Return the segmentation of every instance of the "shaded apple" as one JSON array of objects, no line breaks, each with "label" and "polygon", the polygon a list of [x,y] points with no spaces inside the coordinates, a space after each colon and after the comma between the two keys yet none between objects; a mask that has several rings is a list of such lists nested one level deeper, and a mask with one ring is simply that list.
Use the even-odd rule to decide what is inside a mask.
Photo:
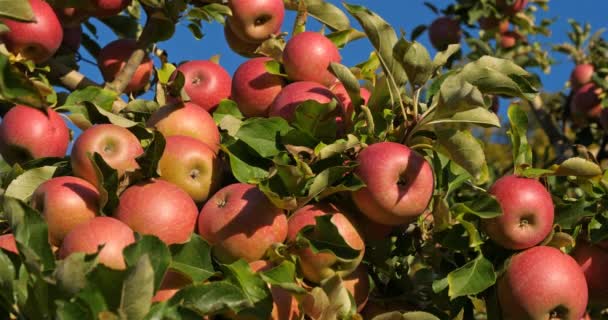
[{"label": "shaded apple", "polygon": [[571,253],[572,256],[580,266],[586,278],[589,294],[589,300],[592,304],[605,307],[608,306],[608,282],[606,279],[606,270],[608,270],[608,250],[600,246],[591,244],[585,241],[577,241],[575,248]]},{"label": "shaded apple", "polygon": [[285,10],[283,0],[231,0],[228,4],[233,14],[227,17],[226,21],[226,25],[230,27],[237,37],[245,41],[252,42],[261,42],[269,38],[270,35],[279,33],[284,19]]},{"label": "shaded apple", "polygon": [[589,63],[584,63],[576,66],[573,70],[570,76],[570,83],[573,90],[577,90],[584,85],[591,82],[594,71],[594,66]]},{"label": "shaded apple", "polygon": [[87,221],[95,217],[99,211],[99,193],[95,186],[85,180],[76,177],[68,176],[63,176],[50,179],[40,185],[33,194],[31,202],[33,207],[39,211],[43,216],[48,225],[49,239],[50,243],[56,246],[60,245],[67,234],[78,225]]},{"label": "shaded apple", "polygon": [[212,117],[208,112],[192,102],[185,102],[187,103],[169,105],[162,107],[151,115],[147,123],[147,127],[153,127],[162,133],[165,137],[178,136],[188,136],[196,139],[208,145],[214,152],[218,152],[220,145],[220,132]]},{"label": "shaded apple", "polygon": [[46,157],[65,157],[70,140],[70,132],[65,122],[59,114],[50,108],[42,110],[22,105],[16,105],[7,112],[0,123],[0,152],[5,160],[10,164],[19,163],[23,163],[30,160]]},{"label": "shaded apple", "polygon": [[498,32],[499,33],[503,33],[507,31],[508,31],[510,25],[509,20],[506,19],[502,20],[497,19],[499,18],[493,17],[483,17],[479,19],[479,24],[481,29],[486,30],[494,30]]},{"label": "shaded apple", "polygon": [[12,253],[17,254],[19,254],[14,235],[11,233],[7,234],[0,235],[0,248]]},{"label": "shaded apple", "polygon": [[496,6],[499,12],[500,12],[506,15],[512,16],[521,11],[525,8],[528,2],[528,0],[496,0]]},{"label": "shaded apple", "polygon": [[340,63],[341,57],[337,47],[333,42],[323,35],[317,32],[306,31],[293,36],[287,43],[283,52],[283,62],[288,78],[294,81],[311,81],[319,83],[325,86],[330,86],[336,81],[336,77],[328,70],[331,62]]},{"label": "shaded apple", "polygon": [[462,30],[461,30],[459,21],[450,17],[444,16],[437,19],[433,21],[429,27],[428,32],[430,41],[434,48],[438,50],[444,50],[451,44],[455,44],[459,43],[462,35]]},{"label": "shaded apple", "polygon": [[[342,109],[342,116],[338,117],[337,122],[342,122],[343,117],[348,120],[344,122],[346,126],[350,126],[352,116],[354,112],[354,106],[348,93],[344,85],[340,82],[336,82],[330,89],[341,103],[343,108]],[[371,96],[371,92],[365,87],[361,87],[359,93],[362,99],[362,104],[367,104]]]},{"label": "shaded apple", "polygon": [[[337,98],[329,89],[317,83],[309,81],[298,81],[290,84],[284,87],[274,100],[269,111],[269,116],[276,116],[281,117],[289,121],[293,121],[295,117],[296,108],[305,101],[309,100],[313,100],[323,104],[328,103]],[[343,109],[340,103],[339,107],[341,111]]]},{"label": "shaded apple", "polygon": [[597,87],[594,83],[587,83],[574,92],[574,94],[570,103],[570,111],[574,116],[585,117],[589,119],[597,119],[600,115],[602,109],[601,106],[601,100],[598,95],[601,93],[601,89]]},{"label": "shaded apple", "polygon": [[77,53],[81,45],[82,39],[82,27],[79,25],[72,27],[64,27],[64,35],[63,40],[61,46],[63,50],[68,53]]},{"label": "shaded apple", "polygon": [[267,116],[270,107],[276,97],[281,91],[285,82],[283,77],[268,73],[265,66],[267,62],[273,61],[273,59],[265,57],[260,57],[251,59],[240,65],[235,72],[232,81],[232,98],[237,104],[240,111],[247,117],[263,117]]},{"label": "shaded apple", "polygon": [[213,252],[216,258],[223,263],[229,263],[241,259],[250,262],[261,259],[272,245],[276,243],[281,243],[285,240],[287,233],[287,219],[282,209],[276,208],[265,195],[256,186],[242,183],[235,183],[221,189],[210,198],[201,210],[198,220],[198,233],[213,246]]},{"label": "shaded apple", "polygon": [[381,142],[373,144],[361,151],[357,158],[359,165],[354,172],[365,182],[367,186],[352,193],[352,199],[360,210],[364,214],[370,219],[378,223],[388,225],[398,225],[411,223],[425,211],[433,194],[434,180],[432,168],[424,158],[406,146],[392,142]]},{"label": "shaded apple", "polygon": [[76,140],[73,147],[70,158],[73,172],[76,176],[80,177],[92,183],[97,186],[99,182],[92,161],[89,157],[95,152],[99,153],[107,164],[118,171],[119,178],[127,172],[136,170],[139,166],[135,159],[143,153],[143,149],[139,141],[135,135],[125,128],[111,124],[100,124],[89,128],[82,133]]},{"label": "shaded apple", "polygon": [[105,17],[109,17],[117,15],[129,6],[132,0],[92,0],[92,8],[88,11],[90,15],[101,18]]},{"label": "shaded apple", "polygon": [[[290,292],[278,286],[270,285],[270,288],[273,301],[273,307],[270,320],[293,320],[300,319],[299,316],[300,313],[298,301],[290,293]],[[274,267],[269,261],[261,260],[257,260],[249,263],[250,267],[253,272],[262,272],[270,270]],[[240,319],[237,315],[234,319]]]},{"label": "shaded apple", "polygon": [[64,28],[70,28],[78,26],[83,22],[89,18],[89,13],[85,10],[81,8],[69,7],[62,7],[60,8],[55,8],[55,12],[59,20]]},{"label": "shaded apple", "polygon": [[228,25],[224,25],[224,36],[228,45],[232,51],[244,57],[250,58],[260,56],[260,55],[255,53],[258,47],[260,46],[261,42],[248,42],[241,39],[236,35]]},{"label": "shaded apple", "polygon": [[184,74],[185,80],[184,90],[187,94],[193,103],[206,110],[211,111],[215,109],[222,99],[226,99],[230,96],[231,86],[231,80],[230,76],[226,70],[218,64],[207,60],[192,60],[181,65],[176,69]]},{"label": "shaded apple", "polygon": [[357,311],[360,312],[364,309],[367,303],[371,288],[367,265],[361,263],[353,272],[343,278],[343,287],[351,293],[357,306]]},{"label": "shaded apple", "polygon": [[194,202],[187,193],[172,183],[161,180],[154,179],[149,181],[139,183],[128,188],[120,195],[119,204],[114,213],[114,217],[124,222],[136,232],[143,234],[155,235],[168,245],[187,242],[195,228],[198,210]]},{"label": "shaded apple", "polygon": [[[106,82],[113,82],[126,65],[133,52],[137,50],[137,41],[130,39],[119,39],[108,44],[100,50],[97,61],[101,72]],[[149,82],[153,71],[153,61],[146,55],[136,70],[133,76],[124,91],[126,93],[131,93],[140,91],[145,89]]]},{"label": "shaded apple", "polygon": [[60,46],[63,38],[63,30],[58,18],[51,6],[46,2],[42,0],[28,0],[33,12],[35,20],[34,22],[24,22],[13,20],[6,18],[0,18],[0,21],[8,27],[10,31],[0,34],[0,39],[6,46],[9,51],[16,55],[20,54],[24,57],[38,63],[44,62],[50,58],[56,53]]},{"label": "shaded apple", "polygon": [[152,302],[159,302],[166,301],[173,297],[180,289],[192,283],[190,279],[180,273],[174,271],[168,270],[165,274],[162,281],[159,289],[156,293],[152,299]]}]

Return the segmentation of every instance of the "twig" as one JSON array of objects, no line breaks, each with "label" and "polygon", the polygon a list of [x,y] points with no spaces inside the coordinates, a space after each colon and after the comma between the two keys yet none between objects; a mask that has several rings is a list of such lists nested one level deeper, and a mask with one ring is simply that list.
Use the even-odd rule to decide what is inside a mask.
[{"label": "twig", "polygon": [[561,131],[553,120],[550,115],[543,107],[542,97],[538,96],[529,103],[536,118],[548,137],[550,142],[554,147],[558,163],[562,159],[572,157],[574,154],[571,148],[569,148],[569,141],[561,132]]},{"label": "twig", "polygon": [[49,78],[60,82],[62,86],[72,91],[84,88],[90,86],[95,86],[99,87],[99,84],[91,80],[81,73],[65,65],[54,59],[48,60],[48,64],[51,70],[49,74]]}]

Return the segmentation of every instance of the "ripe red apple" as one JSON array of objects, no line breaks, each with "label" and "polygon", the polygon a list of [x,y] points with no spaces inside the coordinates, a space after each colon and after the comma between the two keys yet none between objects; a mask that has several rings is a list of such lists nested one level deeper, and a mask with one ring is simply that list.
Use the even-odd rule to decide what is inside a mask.
[{"label": "ripe red apple", "polygon": [[113,269],[117,269],[121,270],[126,268],[123,253],[124,248],[136,241],[132,231],[127,225],[116,219],[109,217],[96,217],[75,227],[65,238],[59,250],[58,255],[61,259],[67,258],[71,253],[82,252],[89,254],[97,252],[99,246],[104,245],[98,256],[99,262]]},{"label": "ripe red apple", "polygon": [[227,43],[231,50],[240,55],[249,58],[259,56],[259,55],[255,53],[256,49],[260,46],[261,42],[248,42],[241,39],[236,35],[228,25],[224,25],[224,35]]},{"label": "ripe red apple", "polygon": [[29,160],[47,157],[61,157],[65,156],[70,140],[70,133],[66,124],[60,115],[51,108],[47,108],[43,111],[38,109],[21,105],[16,105],[7,112],[0,123],[0,152],[5,160],[10,164],[19,163],[23,163]]},{"label": "ripe red apple", "polygon": [[331,62],[341,62],[341,57],[337,47],[333,42],[323,35],[317,32],[306,31],[293,36],[287,43],[283,52],[283,62],[285,70],[290,79],[294,81],[310,81],[317,82],[325,86],[331,86],[337,79],[328,69]]},{"label": "ripe red apple", "polygon": [[108,17],[117,15],[127,7],[131,2],[131,0],[93,0],[92,2],[93,8],[88,12],[93,16],[102,18],[104,17]]},{"label": "ripe red apple", "polygon": [[584,85],[591,82],[594,71],[594,65],[587,63],[583,63],[585,64],[580,64],[576,66],[573,70],[571,74],[570,79],[571,86],[573,90],[577,90]]},{"label": "ripe red apple", "polygon": [[406,146],[392,142],[382,142],[371,145],[359,153],[357,160],[359,164],[355,172],[368,186],[352,193],[352,197],[359,210],[370,219],[378,223],[388,225],[398,225],[411,223],[425,211],[433,194],[434,179],[431,167],[424,158],[410,149]]},{"label": "ripe red apple", "polygon": [[96,152],[100,154],[107,164],[118,171],[119,177],[123,176],[126,172],[136,170],[139,166],[135,159],[143,153],[143,149],[139,141],[135,135],[125,128],[111,124],[100,124],[89,128],[82,133],[76,140],[73,146],[71,157],[71,164],[74,175],[82,178],[92,183],[97,186],[99,182],[94,169],[92,161],[89,156]]},{"label": "ripe red apple", "polygon": [[365,245],[363,240],[358,231],[347,217],[332,205],[326,204],[311,204],[303,207],[295,212],[288,220],[288,230],[287,239],[290,241],[295,241],[300,230],[309,225],[316,225],[316,216],[332,215],[331,221],[336,227],[338,231],[348,245],[355,250],[360,250],[360,255],[351,261],[339,261],[337,256],[333,253],[325,252],[314,253],[310,248],[305,248],[297,250],[298,262],[303,275],[305,279],[314,283],[319,283],[323,280],[336,274],[345,277],[354,271],[360,263],[363,257],[365,249]]},{"label": "ripe red apple", "polygon": [[147,123],[147,127],[153,127],[162,133],[165,137],[176,136],[188,136],[196,139],[206,144],[215,152],[219,151],[220,143],[220,135],[219,130],[212,117],[208,112],[192,102],[187,102],[182,104],[164,106],[152,114]]},{"label": "ripe red apple", "polygon": [[608,306],[608,281],[606,281],[606,270],[608,270],[608,250],[597,245],[593,245],[584,241],[578,241],[574,249],[571,254],[581,267],[586,279],[589,292],[589,297],[590,303],[600,306]]},{"label": "ripe red apple", "polygon": [[371,288],[367,266],[363,264],[359,264],[359,266],[350,274],[344,277],[343,278],[343,285],[345,289],[349,291],[351,295],[352,295],[357,306],[357,311],[360,312],[364,309],[367,303]]},{"label": "ripe red apple", "polygon": [[114,213],[115,217],[125,223],[138,233],[154,235],[159,238],[168,245],[187,242],[194,230],[198,213],[196,205],[187,193],[172,183],[157,179],[140,183],[127,188],[119,197],[120,202]]},{"label": "ripe red apple", "polygon": [[6,234],[0,235],[0,248],[13,253],[18,255],[18,251],[15,238],[13,234],[9,233],[10,234]]},{"label": "ripe red apple", "polygon": [[538,246],[526,250],[512,257],[506,270],[502,277],[498,280],[497,289],[498,300],[504,319],[551,319],[578,320],[584,315],[587,304],[587,285],[585,281],[585,276],[574,259],[557,249],[545,246]]},{"label": "ripe red apple", "polygon": [[287,233],[287,218],[282,210],[274,206],[266,196],[256,186],[242,183],[235,183],[221,189],[210,198],[201,210],[198,220],[198,231],[201,236],[212,245],[214,254],[218,260],[224,263],[228,263],[241,258],[249,262],[261,259],[272,245],[276,243],[281,243],[285,240]]},{"label": "ripe red apple", "polygon": [[70,53],[77,53],[81,45],[82,39],[82,27],[79,25],[72,27],[64,27],[63,31],[64,35],[63,40],[61,46],[65,52]]},{"label": "ripe red apple", "polygon": [[239,38],[245,41],[252,42],[261,42],[269,38],[270,35],[279,33],[283,22],[285,11],[283,0],[233,0],[228,3],[233,15],[227,17],[226,23]]},{"label": "ripe red apple", "polygon": [[430,41],[434,48],[438,50],[442,50],[446,49],[448,45],[455,44],[459,43],[461,38],[462,32],[459,21],[454,19],[450,17],[444,16],[437,19],[433,21],[429,27],[429,37]]},{"label": "ripe red apple", "polygon": [[51,179],[41,184],[35,191],[32,197],[32,206],[41,212],[48,225],[49,237],[50,243],[56,246],[60,245],[66,235],[73,229],[80,224],[93,218],[99,213],[99,193],[95,186],[84,180],[76,177],[66,176]]},{"label": "ripe red apple", "polygon": [[177,272],[169,270],[165,273],[160,288],[152,299],[152,302],[159,302],[166,301],[173,297],[180,289],[192,283],[190,279]]},{"label": "ripe red apple", "polygon": [[594,83],[587,83],[577,90],[575,92],[572,98],[570,105],[570,111],[574,116],[585,117],[589,119],[597,119],[600,115],[602,109],[601,106],[601,101],[598,95],[601,93],[601,89],[597,87]]},{"label": "ripe red apple", "polygon": [[[309,81],[298,81],[285,86],[277,96],[271,106],[269,112],[269,116],[278,116],[290,121],[294,121],[296,108],[302,103],[308,100],[314,100],[320,103],[324,104],[328,103],[337,98],[329,89],[317,83]],[[338,108],[342,109],[341,104]]]},{"label": "ripe red apple", "polygon": [[496,6],[499,12],[500,12],[506,15],[512,16],[521,11],[526,7],[528,0],[496,0]]},{"label": "ripe red apple", "polygon": [[247,117],[264,117],[268,115],[269,108],[276,97],[281,91],[285,82],[282,77],[268,73],[265,67],[266,62],[272,61],[272,58],[262,57],[257,57],[249,60],[239,66],[234,74],[232,82],[232,98],[237,104],[241,112]]},{"label": "ripe red apple", "polygon": [[11,31],[0,34],[0,39],[13,54],[20,54],[24,57],[38,63],[44,62],[50,58],[56,53],[60,46],[63,38],[63,29],[55,13],[50,5],[46,2],[42,0],[29,0],[36,22],[22,22],[1,17],[0,22],[4,23]]},{"label": "ripe red apple", "polygon": [[229,97],[231,92],[231,78],[227,71],[218,64],[205,60],[193,60],[180,65],[177,70],[183,73],[185,80],[184,88],[191,101],[202,108],[208,111],[214,110],[220,102],[220,101]]},{"label": "ripe red apple", "polygon": [[[346,89],[341,82],[336,82],[330,89],[342,104],[342,113],[347,120],[345,125],[349,126],[351,121],[350,120],[354,111],[354,106]],[[371,92],[364,87],[360,87],[360,95],[363,101],[363,104],[367,104],[371,96]],[[337,120],[342,123],[342,115]]]},{"label": "ripe red apple", "polygon": [[[109,82],[113,81],[125,66],[132,53],[137,50],[137,44],[135,40],[129,39],[119,39],[110,43],[100,50],[98,57],[98,65],[105,81]],[[153,69],[153,62],[149,57],[145,57],[142,62],[137,68],[131,80],[125,89],[125,93],[131,93],[143,90],[149,82]]]},{"label": "ripe red apple", "polygon": [[482,228],[494,242],[507,249],[518,250],[526,249],[538,244],[546,238],[552,230],[554,218],[554,206],[551,195],[543,185],[538,180],[510,175],[498,179],[491,188],[489,192],[494,195],[502,210],[502,215],[491,219],[482,219]]},{"label": "ripe red apple", "polygon": [[[299,319],[299,307],[298,302],[288,291],[277,286],[272,286],[271,284],[270,288],[273,301],[273,307],[270,320],[294,320]],[[257,260],[249,263],[249,264],[253,272],[261,272],[269,270],[273,268],[273,266],[269,261],[261,260]],[[234,319],[240,319],[237,315]]]},{"label": "ripe red apple", "polygon": [[512,48],[516,45],[518,40],[521,39],[521,35],[518,32],[514,31],[507,31],[505,32],[500,34],[500,46],[504,49],[508,49]]},{"label": "ripe red apple", "polygon": [[199,203],[204,201],[219,188],[221,177],[221,165],[219,159],[214,151],[204,143],[191,137],[183,136],[171,136],[166,139],[166,145],[162,156],[158,165],[158,169],[161,179],[171,182],[187,192],[194,201]]}]

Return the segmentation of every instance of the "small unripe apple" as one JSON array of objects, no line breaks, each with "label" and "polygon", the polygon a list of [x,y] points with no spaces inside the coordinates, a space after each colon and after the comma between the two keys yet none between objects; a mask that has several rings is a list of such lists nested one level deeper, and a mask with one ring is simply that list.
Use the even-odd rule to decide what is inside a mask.
[{"label": "small unripe apple", "polygon": [[48,225],[49,239],[50,243],[56,246],[60,245],[66,235],[73,229],[80,224],[93,218],[99,213],[99,193],[95,186],[84,180],[76,177],[67,176],[53,178],[41,184],[35,191],[32,197],[32,206],[40,211]]},{"label": "small unripe apple", "polygon": [[336,81],[336,77],[328,70],[331,62],[341,62],[341,57],[337,47],[333,42],[323,35],[317,32],[306,31],[293,36],[287,43],[283,52],[283,62],[288,78],[294,81],[311,81],[319,83],[325,86],[330,86]]},{"label": "small unripe apple", "polygon": [[205,60],[192,60],[181,65],[176,69],[184,74],[185,80],[184,89],[191,101],[200,107],[208,111],[213,111],[223,99],[227,99],[230,95],[231,87],[231,78],[227,71],[217,63]]},{"label": "small unripe apple", "polygon": [[489,219],[482,219],[482,228],[494,242],[507,249],[518,250],[529,248],[538,244],[546,238],[552,230],[554,218],[554,206],[551,195],[541,183],[534,179],[509,175],[501,178],[496,181],[489,191],[495,197],[501,208],[502,215]]},{"label": "small unripe apple", "polygon": [[251,59],[240,65],[235,72],[232,81],[232,98],[237,104],[240,111],[247,117],[264,117],[268,115],[269,108],[276,97],[281,91],[285,81],[281,76],[271,74],[266,71],[265,64],[274,60],[266,57],[260,57]]},{"label": "small unripe apple", "polygon": [[[119,39],[110,43],[100,50],[98,57],[98,65],[105,81],[109,82],[113,81],[124,68],[132,53],[137,50],[137,44],[135,40],[129,39]],[[124,91],[126,93],[131,93],[143,90],[149,82],[153,69],[153,62],[147,55],[136,70],[133,76]]]},{"label": "small unripe apple", "polygon": [[459,21],[454,19],[450,17],[445,16],[436,19],[430,24],[428,32],[430,41],[434,48],[438,50],[444,50],[451,44],[455,44],[459,43],[461,38],[462,32]]},{"label": "small unripe apple", "polygon": [[[270,320],[293,320],[300,319],[299,316],[300,312],[298,302],[290,293],[289,291],[277,286],[270,285],[270,288],[273,301],[273,307]],[[273,265],[269,261],[261,260],[257,260],[249,263],[250,267],[253,272],[263,272],[272,269]],[[234,320],[240,319],[237,315]]]},{"label": "small unripe apple", "polygon": [[0,235],[0,248],[12,253],[17,254],[18,254],[18,249],[16,243],[15,236],[11,233],[7,234]]},{"label": "small unripe apple", "polygon": [[357,158],[359,165],[354,172],[366,183],[366,187],[354,192],[352,196],[353,200],[362,213],[375,222],[386,225],[398,225],[411,223],[424,212],[428,205],[432,196],[434,187],[434,180],[432,168],[424,158],[406,146],[392,142],[382,142],[373,144],[361,151]]},{"label": "small unripe apple", "polygon": [[136,170],[139,166],[136,160],[144,151],[137,137],[127,129],[113,124],[100,124],[89,128],[82,133],[76,140],[73,147],[71,155],[71,164],[74,175],[82,178],[97,186],[99,183],[93,163],[89,156],[96,152],[100,154],[106,163],[111,167],[117,170],[120,178],[127,172]]},{"label": "small unripe apple", "polygon": [[169,105],[162,107],[151,115],[147,123],[147,127],[153,127],[162,133],[165,137],[178,136],[186,136],[194,138],[208,145],[214,152],[218,152],[220,145],[220,132],[211,115],[207,111],[195,104],[190,102],[181,104]]},{"label": "small unripe apple", "polygon": [[228,25],[224,25],[224,36],[228,45],[232,51],[244,57],[250,58],[260,56],[260,55],[255,53],[258,47],[260,46],[261,42],[248,42],[241,39],[236,35]]},{"label": "small unripe apple", "polygon": [[496,6],[499,11],[500,12],[506,15],[512,16],[521,11],[525,8],[528,2],[528,0],[496,0]]},{"label": "small unripe apple", "polygon": [[572,98],[570,105],[570,110],[574,117],[575,116],[584,117],[588,119],[596,119],[599,117],[602,110],[601,105],[601,100],[598,95],[601,93],[601,89],[597,87],[594,83],[587,83],[577,90],[575,92]]},{"label": "small unripe apple", "polygon": [[518,32],[514,31],[507,31],[505,32],[500,34],[500,46],[504,49],[508,49],[512,48],[516,45],[518,40],[521,39],[521,35]]},{"label": "small unripe apple", "polygon": [[585,64],[580,64],[576,66],[573,70],[571,74],[570,79],[571,86],[573,90],[577,90],[584,85],[591,82],[594,71],[594,65],[587,63],[583,63]]},{"label": "small unripe apple", "polygon": [[130,186],[120,195],[119,204],[114,213],[114,217],[124,222],[135,231],[141,234],[149,234],[157,237],[168,245],[187,242],[194,230],[198,213],[196,205],[187,193],[172,183],[155,179]]},{"label": "small unripe apple", "polygon": [[351,261],[340,261],[334,253],[328,252],[323,252],[315,253],[309,248],[298,249],[296,253],[298,257],[298,263],[305,279],[314,283],[319,283],[323,280],[337,274],[343,277],[347,276],[355,270],[359,265],[363,257],[365,249],[365,244],[358,231],[347,217],[332,205],[326,204],[311,204],[303,207],[295,212],[288,220],[288,230],[287,239],[290,241],[295,241],[299,232],[306,226],[316,225],[316,217],[326,215],[332,215],[331,221],[336,227],[346,243],[352,248],[360,251],[359,256]]},{"label": "small unripe apple", "polygon": [[287,219],[282,209],[276,208],[265,195],[256,186],[242,183],[235,183],[222,188],[209,199],[201,210],[198,220],[198,233],[213,246],[213,252],[216,258],[223,263],[230,263],[240,258],[250,262],[261,259],[272,245],[276,243],[281,243],[285,240],[287,233]]},{"label": "small unripe apple", "polygon": [[8,27],[10,31],[0,34],[0,39],[13,54],[20,54],[24,57],[38,63],[44,62],[50,58],[56,53],[60,46],[63,38],[63,30],[58,18],[51,6],[46,2],[42,0],[28,0],[33,12],[35,20],[34,22],[22,22],[5,18],[0,18],[0,21]]},{"label": "small unripe apple", "polygon": [[351,295],[352,295],[357,306],[357,311],[360,312],[364,309],[367,303],[371,288],[367,266],[365,264],[361,263],[352,273],[342,278],[344,288],[349,291]]},{"label": "small unripe apple", "polygon": [[[299,105],[308,100],[314,100],[322,104],[328,103],[337,98],[329,89],[317,83],[309,81],[298,81],[285,86],[277,96],[271,106],[269,112],[269,117],[276,116],[281,117],[289,121],[293,121],[295,118],[296,109]],[[338,107],[342,110],[343,108],[340,103]]]},{"label": "small unripe apple", "polygon": [[593,245],[584,241],[578,241],[574,249],[571,254],[581,267],[586,279],[589,292],[589,297],[590,303],[600,306],[608,306],[608,281],[606,281],[606,270],[608,270],[608,250],[597,245]]},{"label": "small unripe apple", "polygon": [[270,35],[279,33],[283,22],[285,11],[283,0],[231,0],[228,4],[233,14],[227,17],[226,24],[240,39],[250,42],[261,42],[269,38]]},{"label": "small unripe apple", "polygon": [[66,259],[71,253],[83,252],[89,254],[96,253],[100,245],[104,245],[98,256],[99,262],[113,269],[117,269],[121,270],[126,268],[123,253],[124,248],[136,241],[132,231],[127,225],[116,219],[109,217],[96,217],[75,227],[65,238],[59,250],[58,255],[61,259]]},{"label": "small unripe apple", "polygon": [[23,163],[30,160],[47,157],[64,157],[67,151],[70,140],[70,132],[65,122],[59,114],[49,107],[43,110],[21,105],[16,105],[7,112],[0,123],[0,152],[5,160],[10,164],[19,163]]},{"label": "small unripe apple", "polygon": [[221,177],[221,167],[219,159],[214,151],[204,143],[191,137],[183,136],[171,136],[166,139],[166,145],[162,156],[159,162],[158,167],[160,178],[175,184],[190,195],[194,201],[199,203],[205,201],[209,196],[215,192],[220,183]]},{"label": "small unripe apple", "polygon": [[588,300],[586,280],[583,273],[574,259],[561,251],[552,247],[538,246],[526,250],[512,257],[505,272],[497,283],[497,294],[499,303],[504,319],[529,319],[533,320],[550,319],[579,320],[585,313]]},{"label": "small unripe apple", "polygon": [[122,11],[128,7],[132,0],[92,0],[93,9],[88,12],[93,16],[102,18],[105,17],[109,17],[117,15]]}]

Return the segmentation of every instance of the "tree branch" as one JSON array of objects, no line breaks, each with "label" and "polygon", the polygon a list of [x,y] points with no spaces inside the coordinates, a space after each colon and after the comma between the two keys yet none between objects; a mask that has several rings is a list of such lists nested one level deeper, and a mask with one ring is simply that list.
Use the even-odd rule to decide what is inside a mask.
[{"label": "tree branch", "polygon": [[548,137],[550,142],[554,147],[556,154],[557,162],[561,162],[562,159],[568,158],[574,155],[573,151],[570,147],[570,143],[567,138],[563,134],[548,112],[543,107],[543,101],[539,94],[530,104],[531,108],[534,113],[536,118]]},{"label": "tree branch", "polygon": [[56,80],[61,83],[61,85],[68,89],[73,91],[75,90],[82,89],[89,86],[95,86],[99,87],[101,85],[91,80],[81,73],[65,65],[54,59],[48,60],[48,64],[51,70],[48,75],[50,79]]}]

